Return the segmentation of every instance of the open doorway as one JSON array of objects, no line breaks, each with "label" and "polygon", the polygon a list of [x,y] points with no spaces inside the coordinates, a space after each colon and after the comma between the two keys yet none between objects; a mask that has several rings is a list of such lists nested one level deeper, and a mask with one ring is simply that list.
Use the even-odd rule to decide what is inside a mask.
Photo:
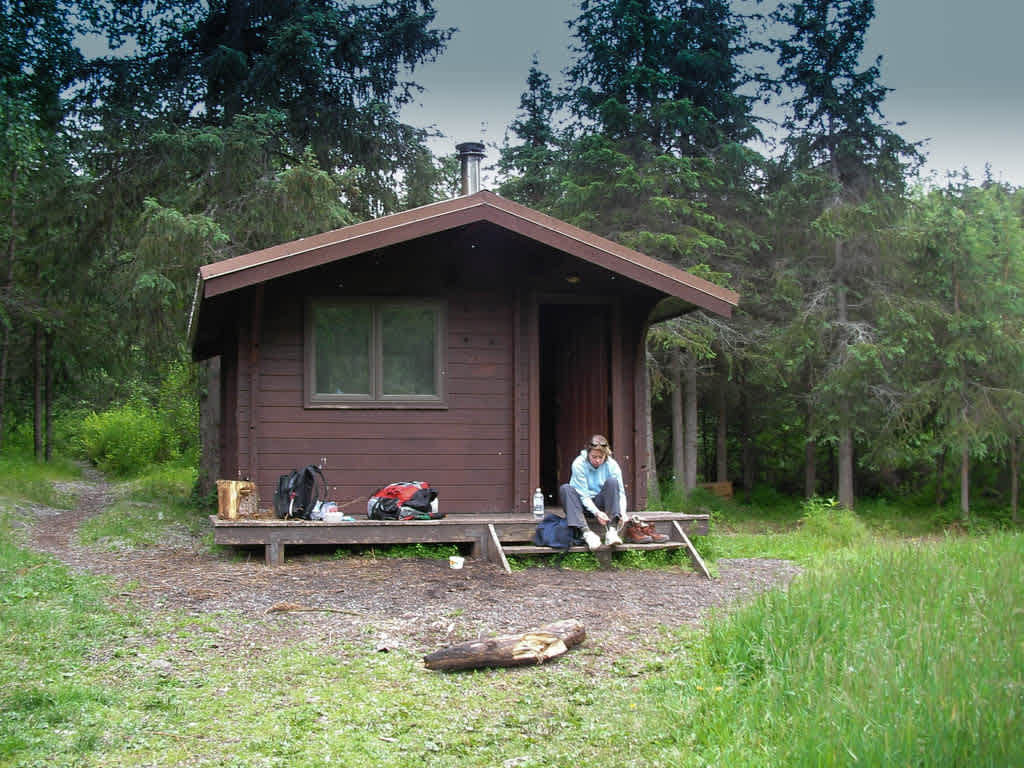
[{"label": "open doorway", "polygon": [[540,304],[539,311],[540,480],[547,505],[558,505],[557,491],[561,484],[568,481],[571,462],[593,433],[605,434],[614,442],[615,436],[611,434],[610,310],[606,304]]}]

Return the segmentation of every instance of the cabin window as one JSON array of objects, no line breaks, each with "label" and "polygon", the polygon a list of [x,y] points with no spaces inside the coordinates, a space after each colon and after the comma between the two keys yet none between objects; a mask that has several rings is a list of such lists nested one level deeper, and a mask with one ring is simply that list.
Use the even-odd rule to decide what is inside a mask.
[{"label": "cabin window", "polygon": [[436,406],[444,403],[443,370],[444,307],[440,302],[388,300],[342,300],[320,299],[309,302],[306,326],[307,407],[391,406]]}]

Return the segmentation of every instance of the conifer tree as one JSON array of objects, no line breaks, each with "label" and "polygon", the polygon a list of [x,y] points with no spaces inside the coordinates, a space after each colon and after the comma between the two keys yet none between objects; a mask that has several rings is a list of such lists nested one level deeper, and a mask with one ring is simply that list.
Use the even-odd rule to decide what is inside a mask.
[{"label": "conifer tree", "polygon": [[815,398],[819,401],[822,418],[816,419],[814,429],[836,442],[838,454],[838,500],[848,508],[854,506],[854,398],[863,379],[856,374],[862,355],[853,348],[872,340],[868,278],[878,264],[878,246],[869,233],[885,226],[885,212],[890,211],[903,189],[907,169],[919,160],[916,150],[884,123],[881,107],[888,90],[880,82],[880,58],[864,69],[861,64],[865,35],[874,16],[874,0],[794,0],[780,3],[772,18],[790,29],[789,37],[775,40],[781,68],[780,84],[790,96],[784,124],[787,166],[795,179],[804,174],[821,176],[824,195],[818,201],[819,212],[814,221],[815,241],[798,255],[803,263],[804,312],[819,318],[823,326],[816,335],[826,340],[828,366],[814,378]]},{"label": "conifer tree", "polygon": [[99,104],[95,117],[106,135],[124,143],[153,131],[146,126],[211,127],[226,129],[241,115],[275,114],[281,116],[279,149],[290,160],[298,160],[309,147],[322,171],[352,174],[357,188],[344,203],[361,218],[393,211],[399,203],[397,176],[420,161],[426,134],[399,121],[398,109],[410,100],[417,87],[405,74],[440,54],[452,31],[432,28],[435,13],[430,0],[380,0],[376,2],[309,0],[281,3],[252,3],[245,0],[131,0],[114,5],[108,23],[133,35],[138,52],[96,60],[90,89],[83,93],[83,105]]},{"label": "conifer tree", "polygon": [[4,419],[12,410],[9,382],[20,397],[14,406],[30,403],[35,412],[37,454],[43,458],[43,381],[55,379],[44,364],[42,342],[68,315],[69,307],[60,285],[67,287],[66,272],[73,259],[77,238],[71,233],[85,203],[77,194],[82,181],[73,173],[67,131],[65,94],[80,72],[82,57],[74,43],[76,10],[88,11],[92,4],[47,0],[40,2],[3,2],[0,29],[0,239],[3,251],[0,276],[0,446],[4,436]]},{"label": "conifer tree", "polygon": [[552,89],[550,76],[540,70],[538,61],[535,56],[527,78],[527,89],[521,96],[519,113],[510,125],[510,130],[520,140],[518,144],[510,145],[507,136],[498,161],[498,167],[503,179],[500,189],[501,194],[531,207],[541,210],[550,209],[557,197],[563,159],[562,142],[553,123],[559,100]]},{"label": "conifer tree", "polygon": [[[757,236],[751,229],[756,205],[752,170],[759,158],[743,144],[758,134],[751,112],[752,98],[741,91],[753,78],[738,62],[752,47],[744,19],[724,0],[589,0],[581,3],[581,14],[572,24],[577,44],[566,102],[576,121],[576,135],[567,160],[567,175],[555,208],[556,214],[652,255],[722,282],[743,271]],[[684,364],[670,349],[675,346],[704,359],[725,352],[715,326],[696,317],[694,322],[664,326],[653,340],[655,351],[664,350],[663,365]],[[682,431],[682,413],[696,413],[697,388],[690,386],[673,430]],[[696,478],[696,451],[684,456],[685,476],[691,486]],[[663,378],[682,381],[680,370]],[[691,359],[686,380],[693,382]],[[682,445],[695,445],[692,433]]]}]

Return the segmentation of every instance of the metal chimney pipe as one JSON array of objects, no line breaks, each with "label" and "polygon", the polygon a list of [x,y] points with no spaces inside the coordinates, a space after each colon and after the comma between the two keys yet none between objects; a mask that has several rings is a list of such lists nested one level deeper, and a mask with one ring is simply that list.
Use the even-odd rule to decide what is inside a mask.
[{"label": "metal chimney pipe", "polygon": [[456,145],[455,149],[459,156],[461,168],[461,195],[473,194],[481,190],[481,175],[480,170],[481,160],[484,156],[484,144],[479,142],[467,142]]}]

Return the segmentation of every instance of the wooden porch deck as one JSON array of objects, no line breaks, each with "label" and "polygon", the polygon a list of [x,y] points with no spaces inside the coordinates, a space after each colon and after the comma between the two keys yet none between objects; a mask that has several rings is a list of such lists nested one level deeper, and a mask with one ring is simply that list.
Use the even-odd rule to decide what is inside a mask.
[{"label": "wooden porch deck", "polygon": [[[534,546],[531,542],[536,525],[530,514],[454,515],[437,520],[417,521],[380,521],[365,519],[339,523],[326,523],[317,521],[266,519],[227,519],[211,516],[215,544],[231,546],[263,546],[267,565],[279,565],[284,561],[285,547],[317,545],[371,545],[425,543],[453,543],[470,545],[470,557],[495,563],[510,573],[506,554],[558,554],[559,550]],[[658,525],[660,531],[669,535],[670,540],[662,544],[625,544],[615,547],[613,551],[686,548],[694,567],[706,576],[710,575],[688,537],[708,533],[709,519],[708,514],[690,514],[654,511],[639,513],[644,520]],[[604,547],[594,553],[603,565],[609,565],[613,549]],[[589,551],[582,547],[574,547],[570,551]]]}]

